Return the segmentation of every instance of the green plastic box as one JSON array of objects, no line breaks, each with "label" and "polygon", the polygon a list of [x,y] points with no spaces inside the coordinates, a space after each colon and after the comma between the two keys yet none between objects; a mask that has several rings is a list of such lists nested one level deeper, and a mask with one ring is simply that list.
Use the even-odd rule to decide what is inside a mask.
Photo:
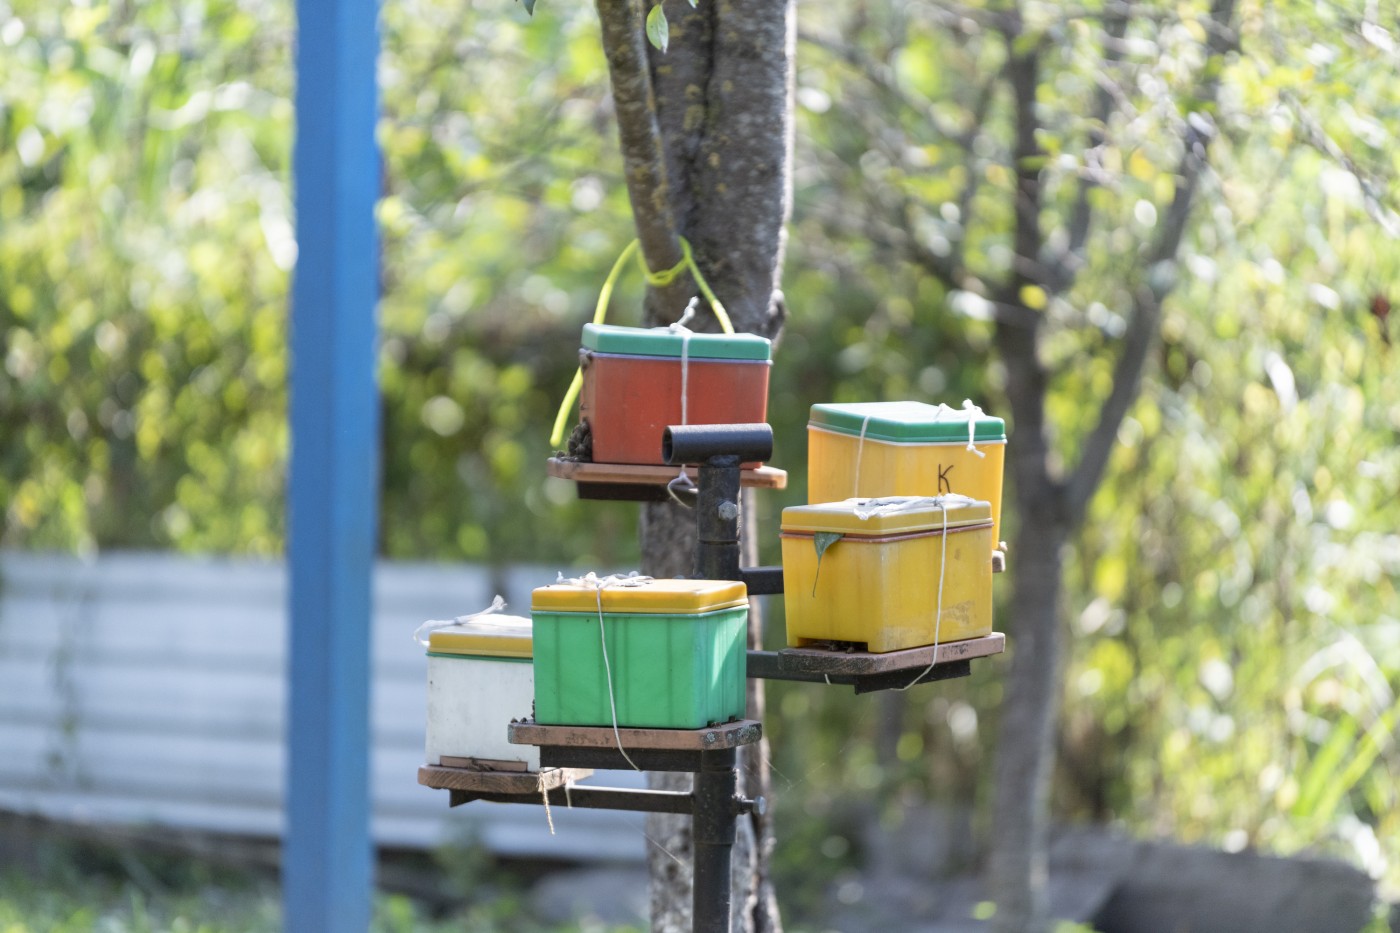
[{"label": "green plastic box", "polygon": [[551,725],[611,726],[614,722],[609,693],[609,669],[619,727],[693,729],[744,718],[746,704],[747,597],[742,583],[688,580],[655,580],[645,584],[603,589],[602,628],[606,634],[607,660],[604,664],[596,589],[561,584],[535,590],[532,606],[534,643],[535,721]]}]

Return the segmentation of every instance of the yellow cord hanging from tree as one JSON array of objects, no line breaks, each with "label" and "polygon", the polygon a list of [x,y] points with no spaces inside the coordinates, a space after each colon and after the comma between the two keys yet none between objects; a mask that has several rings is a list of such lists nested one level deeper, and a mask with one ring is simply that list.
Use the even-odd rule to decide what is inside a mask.
[{"label": "yellow cord hanging from tree", "polygon": [[[662,288],[669,286],[684,272],[690,272],[702,294],[710,305],[724,333],[731,334],[735,332],[728,314],[695,263],[691,246],[686,238],[678,237],[683,257],[674,267],[655,272],[647,268],[640,252],[640,241],[634,238],[624,249],[614,264],[601,288],[593,320],[593,324],[603,324],[614,286],[627,260],[635,255],[646,282],[653,287]],[[556,418],[550,440],[554,448],[560,448],[564,441],[568,418],[582,388],[582,368],[575,373]]]}]

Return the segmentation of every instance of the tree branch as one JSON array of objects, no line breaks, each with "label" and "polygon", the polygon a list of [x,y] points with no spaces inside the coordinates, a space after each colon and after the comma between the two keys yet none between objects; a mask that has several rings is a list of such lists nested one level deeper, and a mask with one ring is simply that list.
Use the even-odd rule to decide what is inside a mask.
[{"label": "tree branch", "polygon": [[[1011,166],[1015,174],[1013,245],[1014,258],[1008,279],[994,290],[995,300],[1004,305],[1023,306],[1022,287],[1035,283],[1025,260],[1034,265],[1043,248],[1044,236],[1039,222],[1042,204],[1040,145],[1036,137],[1041,125],[1035,108],[1041,56],[1038,44],[1019,54],[1014,51],[1020,25],[1018,20],[1005,36],[1009,54],[1004,73],[1012,94],[1014,134]],[[1021,502],[1035,502],[1046,514],[1026,517],[1026,521],[1045,520],[1058,521],[1060,488],[1047,472],[1049,444],[1045,423],[1044,402],[1048,386],[1048,375],[1038,355],[1041,315],[1035,314],[1030,328],[999,319],[996,329],[996,342],[1007,371],[1007,392],[1020,452],[1012,461]]]},{"label": "tree branch", "polygon": [[1133,291],[1133,307],[1114,372],[1112,388],[1099,413],[1098,421],[1084,442],[1080,459],[1068,479],[1067,507],[1074,526],[1083,519],[1089,501],[1100,483],[1122,422],[1139,392],[1145,361],[1158,336],[1163,301],[1176,282],[1175,263],[1206,164],[1208,146],[1215,132],[1212,123],[1201,113],[1213,105],[1218,96],[1224,56],[1235,47],[1237,40],[1234,26],[1235,0],[1213,0],[1211,12],[1212,25],[1207,44],[1209,54],[1203,66],[1197,98],[1205,105],[1187,118],[1182,156],[1172,202],[1166,209],[1158,234],[1147,254],[1145,281]]},{"label": "tree branch", "polygon": [[[642,254],[649,269],[660,270],[673,268],[682,258],[672,206],[666,164],[649,67],[642,9],[638,0],[597,0],[603,49],[607,58],[616,112],[627,187]],[[666,289],[661,304],[678,312],[688,299],[692,288],[687,276]]]},{"label": "tree branch", "polygon": [[1386,201],[1384,185],[1379,182],[1336,143],[1312,114],[1292,92],[1284,91],[1281,97],[1302,127],[1305,140],[1310,146],[1340,166],[1355,179],[1359,187],[1366,211],[1388,236],[1400,238],[1400,216]]},{"label": "tree branch", "polygon": [[967,132],[949,125],[927,102],[913,97],[900,87],[889,66],[873,57],[857,46],[835,37],[819,35],[802,29],[797,36],[806,44],[822,49],[860,73],[873,86],[895,103],[916,115],[934,129],[939,136],[954,141],[963,139]]},{"label": "tree branch", "polygon": [[994,76],[988,79],[979,90],[972,111],[972,121],[961,143],[965,154],[964,165],[966,176],[956,202],[962,234],[955,251],[955,264],[960,267],[964,265],[967,234],[970,227],[971,207],[983,177],[982,164],[976,153],[977,144],[981,136],[998,84]]},{"label": "tree branch", "polygon": [[[1115,96],[1108,75],[1103,75],[1100,79],[1095,100],[1093,115],[1094,122],[1089,131],[1084,154],[1087,169],[1081,175],[1068,226],[1068,240],[1062,253],[1042,263],[1053,272],[1046,288],[1054,294],[1062,293],[1071,288],[1083,263],[1083,252],[1092,223],[1090,192],[1099,186],[1101,163],[1102,149],[1105,143],[1107,123],[1111,115]],[[1121,61],[1121,42],[1126,32],[1132,3],[1118,4],[1118,12],[1106,13],[1104,19],[1104,71],[1108,71]]]}]

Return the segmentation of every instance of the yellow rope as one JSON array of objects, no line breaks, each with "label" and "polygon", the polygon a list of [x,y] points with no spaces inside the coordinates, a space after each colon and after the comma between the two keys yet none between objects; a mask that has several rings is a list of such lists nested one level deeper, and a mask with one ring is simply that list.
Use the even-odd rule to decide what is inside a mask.
[{"label": "yellow rope", "polygon": [[[613,265],[600,291],[593,319],[594,324],[603,324],[615,284],[627,260],[635,255],[646,282],[653,287],[662,288],[669,286],[685,271],[690,272],[701,292],[710,305],[724,333],[735,334],[734,328],[725,308],[714,293],[695,262],[691,246],[686,237],[678,237],[683,257],[674,267],[659,271],[649,270],[640,251],[640,242],[636,238],[626,246]],[[578,398],[582,385],[582,372],[581,367],[574,375],[555,420],[550,440],[552,447],[560,448],[564,441],[568,418]]]}]

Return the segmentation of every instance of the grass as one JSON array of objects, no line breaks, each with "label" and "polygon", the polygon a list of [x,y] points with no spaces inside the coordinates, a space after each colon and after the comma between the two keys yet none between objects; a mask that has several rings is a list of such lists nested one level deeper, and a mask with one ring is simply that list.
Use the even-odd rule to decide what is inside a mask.
[{"label": "grass", "polygon": [[[0,835],[10,835],[8,843],[0,841],[0,933],[269,933],[282,930],[279,886],[274,872],[265,865],[231,863],[131,842],[95,841],[31,830],[21,846],[0,822]],[[497,865],[478,851],[456,847],[441,859],[414,866],[415,873],[432,879],[422,900],[401,894],[380,892],[375,897],[371,929],[377,933],[618,933],[636,928],[610,928],[597,924],[551,925],[529,915],[524,878]]]}]

